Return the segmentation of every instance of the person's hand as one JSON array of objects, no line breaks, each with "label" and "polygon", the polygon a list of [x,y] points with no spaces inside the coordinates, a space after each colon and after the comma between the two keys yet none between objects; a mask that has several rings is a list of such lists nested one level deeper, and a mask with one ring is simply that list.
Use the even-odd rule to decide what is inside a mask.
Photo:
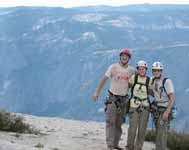
[{"label": "person's hand", "polygon": [[163,121],[168,121],[168,117],[169,117],[170,110],[166,110],[163,114]]},{"label": "person's hand", "polygon": [[99,95],[96,91],[92,97],[95,102],[99,99],[98,98]]}]

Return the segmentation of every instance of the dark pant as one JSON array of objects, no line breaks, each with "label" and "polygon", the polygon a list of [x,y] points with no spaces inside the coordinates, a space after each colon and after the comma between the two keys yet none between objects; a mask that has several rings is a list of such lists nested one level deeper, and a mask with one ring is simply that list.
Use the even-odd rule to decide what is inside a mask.
[{"label": "dark pant", "polygon": [[111,94],[107,100],[106,111],[105,110],[106,122],[106,140],[108,147],[112,147],[120,145],[119,144],[119,143],[122,133],[122,127],[121,127],[124,121],[126,113],[127,110],[126,110],[128,103],[128,97],[118,96],[113,96]]}]

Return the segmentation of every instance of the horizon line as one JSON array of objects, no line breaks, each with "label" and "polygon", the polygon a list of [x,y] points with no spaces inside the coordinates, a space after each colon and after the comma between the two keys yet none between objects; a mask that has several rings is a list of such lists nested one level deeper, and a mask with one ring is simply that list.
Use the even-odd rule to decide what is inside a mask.
[{"label": "horizon line", "polygon": [[8,6],[0,6],[0,8],[8,8],[23,7],[43,7],[54,8],[58,7],[56,8],[63,8],[67,9],[84,7],[97,7],[101,6],[106,7],[124,7],[128,6],[141,5],[168,5],[172,6],[179,5],[177,6],[181,5],[179,6],[184,5],[189,5],[189,3],[184,4],[182,3],[139,3],[135,4],[132,4],[118,5],[102,4],[92,5],[88,5],[74,6],[68,7],[60,6],[56,5],[58,6],[41,5],[24,5]]}]

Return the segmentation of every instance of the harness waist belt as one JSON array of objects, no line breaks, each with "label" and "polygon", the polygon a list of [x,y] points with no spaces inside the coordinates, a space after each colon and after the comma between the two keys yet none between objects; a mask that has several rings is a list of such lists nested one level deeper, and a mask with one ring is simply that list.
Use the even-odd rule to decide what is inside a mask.
[{"label": "harness waist belt", "polygon": [[148,98],[144,98],[142,99],[138,97],[134,96],[133,98],[136,100],[138,100],[142,102],[148,100]]},{"label": "harness waist belt", "polygon": [[113,94],[109,89],[108,92],[111,96],[122,97],[128,97],[128,94],[124,96],[118,95]]}]

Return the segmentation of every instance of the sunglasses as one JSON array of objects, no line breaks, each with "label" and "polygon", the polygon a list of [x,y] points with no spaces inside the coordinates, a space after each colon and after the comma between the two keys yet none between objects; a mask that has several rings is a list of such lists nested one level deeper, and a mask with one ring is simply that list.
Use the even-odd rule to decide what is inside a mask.
[{"label": "sunglasses", "polygon": [[152,69],[152,72],[162,72],[162,70],[156,69]]}]

